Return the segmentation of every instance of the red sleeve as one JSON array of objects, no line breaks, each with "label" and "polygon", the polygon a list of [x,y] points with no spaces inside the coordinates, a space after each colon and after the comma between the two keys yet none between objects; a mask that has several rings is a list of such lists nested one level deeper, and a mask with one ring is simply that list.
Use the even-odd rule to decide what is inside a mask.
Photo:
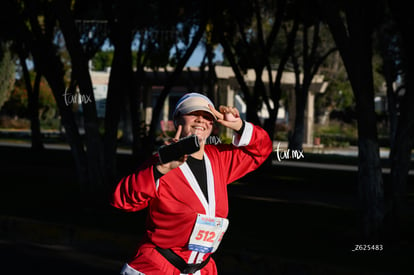
[{"label": "red sleeve", "polygon": [[155,156],[146,162],[134,173],[124,177],[120,181],[117,185],[112,195],[111,201],[111,205],[117,208],[122,209],[126,211],[137,211],[146,208],[148,205],[148,201],[156,196],[156,182],[154,181],[153,170],[153,166],[157,161],[158,158]]},{"label": "red sleeve", "polygon": [[260,127],[247,122],[246,125],[247,126],[242,135],[236,134],[233,140],[233,144],[223,145],[219,145],[217,146],[220,165],[223,169],[221,169],[222,177],[225,178],[227,183],[231,183],[247,174],[248,173],[258,168],[268,157],[271,153],[273,149],[272,141],[266,131]]}]

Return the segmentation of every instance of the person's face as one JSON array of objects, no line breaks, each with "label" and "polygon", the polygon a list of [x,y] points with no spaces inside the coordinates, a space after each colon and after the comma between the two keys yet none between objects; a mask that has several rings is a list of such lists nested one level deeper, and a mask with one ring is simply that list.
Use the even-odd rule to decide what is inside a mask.
[{"label": "person's face", "polygon": [[200,141],[204,142],[211,133],[213,128],[213,122],[214,118],[210,113],[203,111],[195,111],[188,114],[182,115],[178,123],[183,126],[182,127],[181,137],[185,137],[193,134],[197,135]]}]

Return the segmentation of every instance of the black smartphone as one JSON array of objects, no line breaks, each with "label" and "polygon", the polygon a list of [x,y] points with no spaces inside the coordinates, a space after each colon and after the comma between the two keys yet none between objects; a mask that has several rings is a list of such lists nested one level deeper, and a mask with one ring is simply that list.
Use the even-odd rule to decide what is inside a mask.
[{"label": "black smartphone", "polygon": [[171,161],[178,160],[183,156],[187,154],[191,154],[198,151],[200,147],[197,135],[192,135],[183,138],[176,142],[168,145],[163,145],[159,148],[158,152],[161,163],[167,163]]}]

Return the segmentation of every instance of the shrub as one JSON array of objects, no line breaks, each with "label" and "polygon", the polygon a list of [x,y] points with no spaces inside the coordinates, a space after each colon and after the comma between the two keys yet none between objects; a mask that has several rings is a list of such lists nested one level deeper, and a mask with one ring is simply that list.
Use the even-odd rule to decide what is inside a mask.
[{"label": "shrub", "polygon": [[321,143],[328,147],[344,147],[357,144],[357,139],[358,137],[357,132],[357,128],[355,124],[346,124],[342,122],[335,121],[331,121],[328,125],[319,126],[321,125],[316,125],[315,130],[315,136],[321,137]]}]

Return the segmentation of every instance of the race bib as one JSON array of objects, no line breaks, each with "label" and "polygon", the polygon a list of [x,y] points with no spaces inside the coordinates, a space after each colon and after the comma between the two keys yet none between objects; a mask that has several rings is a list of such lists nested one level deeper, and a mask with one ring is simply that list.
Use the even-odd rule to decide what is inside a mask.
[{"label": "race bib", "polygon": [[202,214],[198,214],[197,217],[194,228],[191,235],[188,246],[189,250],[205,253],[215,252],[217,249],[221,241],[223,236],[227,229],[229,222],[227,219],[223,218],[213,217]]}]

